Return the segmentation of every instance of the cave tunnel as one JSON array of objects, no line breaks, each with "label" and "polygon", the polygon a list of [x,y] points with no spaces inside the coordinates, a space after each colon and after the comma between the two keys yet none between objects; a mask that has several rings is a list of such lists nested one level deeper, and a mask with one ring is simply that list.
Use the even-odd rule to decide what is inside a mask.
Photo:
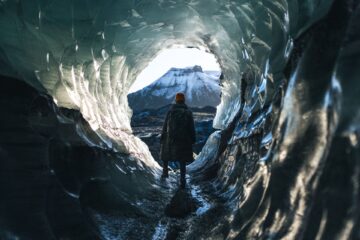
[{"label": "cave tunnel", "polygon": [[[132,109],[131,126],[133,135],[141,139],[148,147],[153,158],[163,167],[163,163],[161,155],[163,144],[161,144],[161,139],[168,113],[174,106],[176,93],[180,92],[184,94],[186,107],[191,111],[194,122],[195,140],[192,146],[192,156],[185,162],[190,165],[201,151],[209,136],[216,130],[213,126],[213,120],[216,114],[216,107],[220,104],[221,98],[221,86],[220,82],[221,74],[221,69],[214,55],[210,53],[194,48],[172,48],[161,51],[137,77],[129,90],[128,96],[128,105]],[[180,163],[177,161],[168,161],[172,171],[180,169]],[[187,128],[180,132],[183,135]]]},{"label": "cave tunnel", "polygon": [[[40,1],[4,0],[0,3],[0,105],[0,239],[360,239],[360,179],[359,136],[360,116],[359,105],[360,83],[360,5],[356,0],[257,0],[183,0],[136,0],[122,1],[68,0]],[[182,218],[169,217],[164,212],[176,190],[176,175],[164,183],[160,181],[161,168],[153,159],[146,145],[132,134],[130,123],[132,112],[127,103],[127,94],[136,77],[159,52],[174,47],[197,48],[214,54],[222,69],[221,99],[214,122],[217,131],[211,135],[196,161],[188,166],[190,201],[195,201],[195,210]]]}]

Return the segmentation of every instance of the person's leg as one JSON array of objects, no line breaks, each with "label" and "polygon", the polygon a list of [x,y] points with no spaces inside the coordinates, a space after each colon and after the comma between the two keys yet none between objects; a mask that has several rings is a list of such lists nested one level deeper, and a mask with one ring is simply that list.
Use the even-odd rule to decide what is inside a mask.
[{"label": "person's leg", "polygon": [[181,188],[185,188],[186,182],[185,176],[186,174],[186,161],[180,161],[180,186]]},{"label": "person's leg", "polygon": [[163,170],[162,177],[168,177],[168,161],[163,161]]}]

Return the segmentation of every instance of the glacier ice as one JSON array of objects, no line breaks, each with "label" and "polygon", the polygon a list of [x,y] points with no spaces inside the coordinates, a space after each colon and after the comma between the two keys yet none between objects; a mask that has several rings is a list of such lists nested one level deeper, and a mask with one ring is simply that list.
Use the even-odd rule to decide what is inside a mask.
[{"label": "glacier ice", "polygon": [[[215,54],[226,77],[223,86],[223,97],[216,120],[216,127],[223,128],[227,125],[239,108],[239,90],[241,73],[248,71],[255,72],[254,81],[260,81],[261,73],[265,68],[268,57],[271,56],[272,73],[282,68],[286,61],[283,57],[288,41],[309,25],[329,7],[332,2],[318,4],[280,1],[274,3],[270,1],[250,2],[252,1],[233,2],[213,1],[209,2],[199,1],[180,2],[170,1],[141,2],[131,1],[125,3],[121,1],[97,3],[92,1],[84,3],[71,1],[62,1],[31,3],[24,1],[7,1],[2,4],[0,24],[3,34],[0,42],[5,66],[1,68],[1,73],[25,79],[29,84],[52,95],[59,106],[80,110],[85,118],[94,128],[103,131],[117,142],[121,151],[134,151],[130,143],[133,139],[126,135],[131,135],[130,121],[131,111],[127,105],[126,95],[136,76],[160,50],[178,46],[190,46],[204,49]],[[122,140],[116,135],[122,135]]]},{"label": "glacier ice", "polygon": [[[122,155],[114,160],[110,153],[105,157],[110,163],[111,174],[117,180],[115,185],[126,188],[120,196],[130,210],[134,206],[130,203],[140,201],[140,205],[149,206],[148,199],[137,192],[145,182],[150,182],[157,175],[159,167],[152,158],[145,144],[132,135],[130,124],[131,113],[127,101],[127,94],[136,77],[161,50],[179,47],[194,47],[213,53],[221,66],[224,77],[221,82],[222,97],[215,120],[215,127],[222,130],[214,133],[195,163],[188,167],[195,184],[206,186],[213,191],[213,200],[219,204],[201,215],[208,225],[193,227],[184,233],[186,239],[201,236],[205,238],[217,237],[227,239],[247,238],[274,239],[357,239],[359,226],[359,109],[358,104],[359,86],[359,25],[360,7],[356,1],[287,0],[231,1],[214,0],[100,1],[39,1],[0,1],[0,75],[23,80],[38,91],[52,96],[57,106],[80,111],[97,136],[88,137],[89,129],[77,123],[76,130],[88,143],[110,149]],[[130,184],[130,179],[139,179],[138,184],[130,187],[124,183]],[[65,122],[65,118],[58,113],[58,118]],[[154,189],[161,188],[154,183]]]}]

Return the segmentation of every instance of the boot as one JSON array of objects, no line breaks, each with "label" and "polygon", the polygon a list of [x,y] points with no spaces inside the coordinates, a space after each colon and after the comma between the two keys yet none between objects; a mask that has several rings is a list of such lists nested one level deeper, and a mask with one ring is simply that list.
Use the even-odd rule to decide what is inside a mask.
[{"label": "boot", "polygon": [[163,164],[163,172],[161,178],[168,178],[168,161],[164,161]]},{"label": "boot", "polygon": [[185,179],[186,173],[186,162],[184,161],[180,161],[180,188],[183,189],[185,188],[186,182],[186,177]]},{"label": "boot", "polygon": [[169,176],[167,171],[163,171],[161,178],[168,178],[168,176]]},{"label": "boot", "polygon": [[181,189],[185,189],[186,185],[186,181],[185,178],[181,178],[180,181],[180,187]]}]

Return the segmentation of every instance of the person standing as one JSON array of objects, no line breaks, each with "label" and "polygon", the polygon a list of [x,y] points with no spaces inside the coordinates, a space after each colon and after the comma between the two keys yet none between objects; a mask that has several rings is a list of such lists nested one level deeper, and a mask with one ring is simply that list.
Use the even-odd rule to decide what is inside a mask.
[{"label": "person standing", "polygon": [[175,97],[175,104],[173,104],[167,114],[164,122],[160,141],[161,145],[161,149],[160,156],[163,162],[163,172],[162,177],[164,178],[168,177],[168,161],[179,161],[180,165],[180,187],[185,189],[186,182],[185,178],[186,170],[186,162],[189,162],[193,160],[193,154],[192,145],[194,144],[196,139],[195,132],[194,122],[192,113],[185,103],[185,95],[182,93],[177,93]]}]

